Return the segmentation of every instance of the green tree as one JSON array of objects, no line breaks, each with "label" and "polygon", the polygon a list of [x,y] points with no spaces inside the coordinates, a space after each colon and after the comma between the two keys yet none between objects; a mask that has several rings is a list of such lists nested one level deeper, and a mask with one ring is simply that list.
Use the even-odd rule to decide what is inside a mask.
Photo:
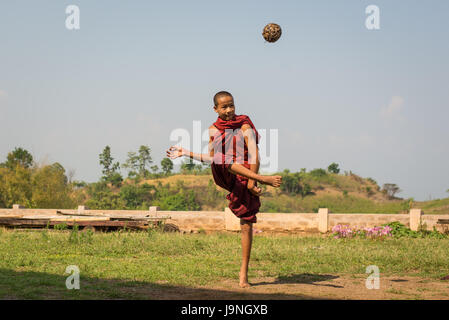
[{"label": "green tree", "polygon": [[148,146],[142,145],[139,149],[138,153],[139,171],[139,175],[144,178],[148,177],[149,173],[150,172],[146,169],[152,163],[151,150]]},{"label": "green tree", "polygon": [[122,175],[118,172],[115,172],[109,176],[108,181],[109,182],[110,182],[112,186],[119,187],[122,185],[123,179]]},{"label": "green tree", "polygon": [[339,165],[337,163],[333,163],[328,166],[328,172],[332,173],[337,174],[340,172]]},{"label": "green tree", "polygon": [[7,157],[7,161],[0,166],[8,168],[12,170],[16,169],[17,164],[25,168],[30,168],[33,164],[33,158],[31,154],[26,150],[19,147],[20,148],[15,148],[13,151],[8,153]]},{"label": "green tree", "polygon": [[66,209],[73,208],[75,204],[70,196],[72,190],[67,178],[65,170],[59,163],[53,163],[55,164],[41,167],[36,169],[32,176],[32,201],[33,205],[39,208],[57,208]]},{"label": "green tree", "polygon": [[394,198],[397,193],[401,192],[400,188],[395,184],[387,183],[383,185],[383,187],[382,191],[387,194],[390,198]]},{"label": "green tree", "polygon": [[168,158],[164,158],[163,160],[162,158],[161,164],[160,162],[163,171],[164,171],[165,174],[170,174],[173,169],[173,162]]},{"label": "green tree", "polygon": [[327,172],[323,169],[319,168],[317,169],[311,170],[309,173],[310,176],[318,179],[326,176],[327,174]]},{"label": "green tree", "polygon": [[134,177],[138,175],[139,169],[139,156],[134,152],[128,152],[128,157],[126,161],[123,165],[124,168],[128,169],[128,177]]},{"label": "green tree", "polygon": [[102,181],[90,184],[87,188],[87,192],[90,199],[85,203],[88,207],[92,209],[105,210],[117,210],[126,209],[126,202],[122,199],[118,193],[114,193],[108,186],[106,181]]},{"label": "green tree", "polygon": [[8,168],[0,168],[0,207],[11,208],[13,204],[21,204],[27,207],[32,207],[31,199],[32,195],[31,176],[31,171],[21,166],[16,166],[15,171]]},{"label": "green tree", "polygon": [[102,180],[110,182],[116,185],[121,183],[123,179],[118,171],[120,167],[120,166],[119,162],[114,163],[113,161],[114,159],[111,155],[111,148],[108,146],[106,146],[101,154],[99,155],[100,163],[103,167],[102,171],[103,175]]},{"label": "green tree", "polygon": [[150,166],[152,167],[150,168],[154,174],[157,174],[158,170],[159,172],[159,167],[156,165],[152,165],[154,166]]},{"label": "green tree", "polygon": [[193,163],[192,159],[187,159],[189,160],[186,160],[182,163],[180,168],[182,173],[191,173],[194,169],[196,165]]},{"label": "green tree", "polygon": [[119,193],[120,197],[125,203],[127,209],[144,209],[144,208],[148,209],[149,205],[153,198],[152,196],[152,192],[156,187],[148,185],[146,183],[142,185],[126,185],[121,188]]}]

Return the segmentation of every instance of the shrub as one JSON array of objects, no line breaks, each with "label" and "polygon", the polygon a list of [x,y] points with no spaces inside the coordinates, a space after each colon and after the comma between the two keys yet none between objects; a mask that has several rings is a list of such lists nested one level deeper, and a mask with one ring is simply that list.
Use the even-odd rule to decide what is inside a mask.
[{"label": "shrub", "polygon": [[328,172],[332,173],[337,174],[340,172],[339,165],[337,163],[333,163],[328,166]]},{"label": "shrub", "polygon": [[309,172],[309,175],[312,177],[317,178],[321,178],[327,176],[327,172],[323,169],[320,168],[316,169],[315,169]]},{"label": "shrub", "polygon": [[433,231],[423,230],[418,231],[414,231],[408,228],[404,225],[397,221],[396,221],[382,225],[384,226],[388,226],[392,229],[391,233],[393,237],[398,238],[406,237],[419,238],[436,238],[440,239],[447,238],[449,236],[439,232],[434,228]]},{"label": "shrub", "polygon": [[151,201],[153,197],[150,191],[155,190],[155,187],[149,185],[146,183],[142,185],[126,185],[121,188],[119,194],[120,198],[124,201],[127,209],[133,209],[148,208]]}]

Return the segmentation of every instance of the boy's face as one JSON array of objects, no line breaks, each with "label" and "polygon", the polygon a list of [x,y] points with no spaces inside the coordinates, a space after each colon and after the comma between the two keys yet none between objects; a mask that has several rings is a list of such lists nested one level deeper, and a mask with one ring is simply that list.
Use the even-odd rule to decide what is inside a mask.
[{"label": "boy's face", "polygon": [[218,97],[217,102],[218,102],[217,106],[214,106],[215,113],[216,112],[217,112],[219,117],[223,120],[228,121],[226,120],[230,120],[234,117],[235,113],[235,109],[234,102],[232,97],[227,95],[225,96]]}]

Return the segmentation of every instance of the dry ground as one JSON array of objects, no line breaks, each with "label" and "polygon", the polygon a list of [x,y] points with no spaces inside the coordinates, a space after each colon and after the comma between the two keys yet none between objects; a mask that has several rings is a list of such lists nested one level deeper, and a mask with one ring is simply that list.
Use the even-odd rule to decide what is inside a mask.
[{"label": "dry ground", "polygon": [[[385,277],[380,279],[380,288],[370,290],[365,287],[366,275],[352,277],[329,275],[309,275],[305,274],[287,278],[259,278],[250,280],[252,287],[243,289],[238,286],[238,282],[229,280],[216,284],[194,288],[170,287],[165,288],[151,289],[147,292],[150,299],[198,299],[202,300],[219,299],[299,299],[366,300],[407,300],[411,299],[428,300],[449,300],[449,281],[433,280],[411,277]],[[145,288],[136,289],[142,293]]]}]

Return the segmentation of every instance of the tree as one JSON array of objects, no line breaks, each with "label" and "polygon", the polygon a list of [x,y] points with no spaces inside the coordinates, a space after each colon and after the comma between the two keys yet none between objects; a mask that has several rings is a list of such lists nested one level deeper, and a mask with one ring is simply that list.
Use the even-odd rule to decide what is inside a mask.
[{"label": "tree", "polygon": [[146,168],[153,162],[150,154],[151,150],[148,146],[142,145],[139,149],[138,153],[139,153],[138,157],[139,167],[139,174],[140,176],[145,178],[148,176],[149,172]]},{"label": "tree", "polygon": [[135,209],[144,208],[148,209],[149,205],[153,198],[151,191],[155,191],[155,187],[150,185],[146,184],[140,185],[126,185],[121,188],[119,194],[120,198],[126,203],[126,209]]},{"label": "tree", "polygon": [[114,180],[117,180],[117,176],[116,174],[120,167],[120,166],[119,162],[113,163],[114,158],[111,155],[111,148],[108,146],[106,146],[103,151],[99,156],[100,160],[100,163],[103,167],[102,174],[103,172],[103,179],[106,181],[110,181],[113,176],[114,176]]},{"label": "tree", "polygon": [[31,182],[31,171],[21,166],[18,166],[13,170],[6,168],[0,168],[0,207],[9,208],[14,204],[22,204],[28,207],[32,207],[31,200],[32,193]]},{"label": "tree", "polygon": [[333,163],[328,166],[328,172],[332,173],[337,174],[340,172],[339,165],[337,163]]},{"label": "tree", "polygon": [[152,167],[151,165],[151,169],[155,175],[159,170],[159,167],[157,165],[153,165]]},{"label": "tree", "polygon": [[401,192],[400,188],[395,184],[394,184],[387,183],[383,185],[383,187],[382,191],[387,194],[390,198],[394,198],[396,194]]},{"label": "tree", "polygon": [[58,163],[38,168],[34,172],[32,178],[32,201],[33,205],[39,208],[60,208],[65,209],[72,208],[75,204],[70,196],[71,189],[66,172],[62,165]]},{"label": "tree", "polygon": [[87,192],[89,196],[89,200],[85,203],[88,207],[92,209],[111,210],[117,210],[126,209],[126,202],[121,198],[119,194],[112,192],[105,181],[90,184],[87,188]]},{"label": "tree", "polygon": [[195,166],[195,165],[192,160],[193,159],[191,159],[184,161],[181,165],[181,172],[185,173],[187,172],[189,173],[194,170]]},{"label": "tree", "polygon": [[317,169],[311,170],[309,173],[310,176],[316,178],[321,178],[326,176],[327,174],[327,172],[323,169],[319,168]]},{"label": "tree", "polygon": [[114,172],[109,176],[107,181],[111,183],[112,186],[119,187],[122,185],[123,179],[122,175],[118,172]]},{"label": "tree", "polygon": [[8,153],[6,162],[1,165],[12,170],[16,169],[17,164],[27,169],[31,167],[33,163],[33,158],[31,154],[26,150],[19,147],[20,148],[15,148],[12,152]]},{"label": "tree", "polygon": [[123,165],[124,168],[128,169],[128,177],[133,177],[138,175],[139,169],[139,156],[134,152],[128,152],[128,157],[126,161]]}]

